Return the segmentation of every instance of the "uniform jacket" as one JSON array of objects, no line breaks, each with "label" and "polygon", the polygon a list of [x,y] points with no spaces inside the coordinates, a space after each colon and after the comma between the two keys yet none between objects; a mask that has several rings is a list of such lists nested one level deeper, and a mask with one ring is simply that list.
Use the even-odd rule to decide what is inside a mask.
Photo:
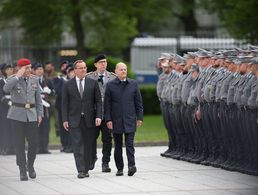
[{"label": "uniform jacket", "polygon": [[[100,82],[99,75],[97,71],[93,72],[91,72],[87,74],[87,78],[88,77],[98,81],[99,88],[101,93],[102,101],[103,103],[104,101],[104,96],[106,88],[106,84],[110,81],[116,78],[116,74],[115,74],[111,72],[105,71],[103,80],[103,84]],[[102,104],[102,118],[103,120],[104,110],[104,104]]]},{"label": "uniform jacket", "polygon": [[35,107],[29,108],[18,107],[13,105],[10,108],[8,112],[7,118],[23,122],[32,121],[37,121],[38,116],[39,117],[43,117],[43,108],[41,96],[41,93],[39,85],[38,77],[37,77],[33,75],[29,77],[27,83],[22,76],[21,78],[16,77],[16,75],[11,75],[7,80],[7,82],[4,86],[4,90],[6,93],[10,93],[12,103],[27,104],[35,104]]},{"label": "uniform jacket", "polygon": [[106,122],[111,121],[113,122],[113,133],[126,133],[135,132],[136,128],[136,120],[143,120],[143,110],[142,99],[138,85],[136,81],[128,78],[125,83],[122,82],[117,78],[107,83],[105,97],[104,105],[105,109],[105,118]]},{"label": "uniform jacket", "polygon": [[70,127],[75,128],[79,126],[81,118],[81,113],[84,113],[87,127],[91,128],[95,126],[95,119],[97,118],[101,118],[102,110],[102,103],[101,96],[99,88],[97,81],[94,80],[86,77],[85,80],[83,98],[81,98],[79,91],[77,86],[76,79],[74,78],[66,82],[64,85],[62,97],[62,116],[63,122],[68,121]]}]

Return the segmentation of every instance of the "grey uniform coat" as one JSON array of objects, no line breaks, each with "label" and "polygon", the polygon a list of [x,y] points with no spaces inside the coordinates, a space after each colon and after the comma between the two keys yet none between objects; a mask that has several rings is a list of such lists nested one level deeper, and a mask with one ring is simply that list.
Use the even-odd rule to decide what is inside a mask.
[{"label": "grey uniform coat", "polygon": [[41,92],[40,90],[38,77],[31,75],[31,78],[30,76],[26,82],[23,77],[19,78],[15,75],[13,75],[8,78],[6,83],[4,86],[4,90],[6,93],[10,93],[12,103],[27,104],[33,104],[36,106],[31,108],[19,107],[12,105],[9,109],[8,113],[7,118],[23,122],[28,122],[37,121],[38,117],[43,117],[43,108],[41,96]]},{"label": "grey uniform coat", "polygon": [[102,101],[102,120],[104,116],[104,96],[106,88],[106,84],[110,81],[116,78],[116,74],[108,71],[105,71],[103,79],[103,84],[101,83],[99,79],[99,75],[97,71],[93,71],[95,72],[91,72],[86,75],[88,76],[86,77],[91,78],[98,81],[99,88],[101,93]]}]

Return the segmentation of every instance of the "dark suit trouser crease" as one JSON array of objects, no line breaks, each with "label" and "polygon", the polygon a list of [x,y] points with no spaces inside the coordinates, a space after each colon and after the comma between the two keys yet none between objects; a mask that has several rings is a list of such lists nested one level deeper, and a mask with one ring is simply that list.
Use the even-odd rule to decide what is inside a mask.
[{"label": "dark suit trouser crease", "polygon": [[87,128],[86,123],[84,118],[82,117],[78,128],[70,128],[70,133],[72,142],[73,150],[76,166],[78,172],[88,172],[92,156],[92,149],[95,138],[95,133],[96,129],[95,127],[91,128]]},{"label": "dark suit trouser crease", "polygon": [[134,138],[135,134],[134,132],[132,133],[127,133],[121,134],[113,133],[114,141],[115,145],[114,154],[115,163],[118,170],[123,170],[124,166],[123,155],[122,156],[123,139],[123,135],[125,135],[125,140],[126,152],[128,163],[128,167],[136,166],[135,165],[135,158],[134,153],[135,155],[134,142]]},{"label": "dark suit trouser crease", "polygon": [[11,124],[14,134],[16,153],[16,162],[18,166],[22,166],[22,167],[26,166],[25,146],[25,137],[28,143],[28,150],[27,155],[28,165],[33,165],[36,157],[37,148],[38,140],[38,129],[37,122],[21,122],[19,121],[11,120]]}]

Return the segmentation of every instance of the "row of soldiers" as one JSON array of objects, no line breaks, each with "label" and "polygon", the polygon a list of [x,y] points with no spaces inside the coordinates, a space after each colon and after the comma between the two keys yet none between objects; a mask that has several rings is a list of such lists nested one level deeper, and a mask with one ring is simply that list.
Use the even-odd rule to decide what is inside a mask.
[{"label": "row of soldiers", "polygon": [[204,165],[209,165],[233,171],[237,171],[248,174],[258,175],[258,89],[258,46],[251,46],[244,50],[239,48],[228,50],[208,50],[200,49],[195,52],[187,52],[183,57],[175,54],[162,53],[158,61],[157,67],[159,78],[157,85],[157,94],[160,100],[160,104],[165,126],[167,130],[169,139],[169,149],[160,155]]}]

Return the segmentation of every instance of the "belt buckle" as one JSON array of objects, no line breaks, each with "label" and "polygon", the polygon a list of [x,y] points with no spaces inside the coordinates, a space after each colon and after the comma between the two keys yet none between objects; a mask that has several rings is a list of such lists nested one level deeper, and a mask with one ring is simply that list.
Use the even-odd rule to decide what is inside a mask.
[{"label": "belt buckle", "polygon": [[26,103],[25,106],[26,109],[29,109],[30,108],[30,104]]}]

